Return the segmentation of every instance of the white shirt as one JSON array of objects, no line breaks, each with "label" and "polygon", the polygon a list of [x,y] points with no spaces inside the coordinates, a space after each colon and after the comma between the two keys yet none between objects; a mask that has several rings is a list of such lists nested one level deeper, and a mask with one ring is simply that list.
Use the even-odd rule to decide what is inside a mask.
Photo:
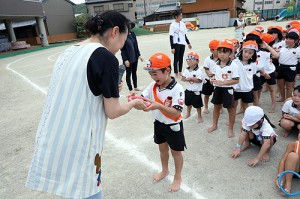
[{"label": "white shirt", "polygon": [[191,72],[188,68],[183,71],[183,76],[187,78],[194,77],[197,79],[202,80],[201,83],[195,83],[193,82],[191,83],[187,81],[186,83],[185,81],[185,88],[190,91],[196,91],[194,92],[201,91],[202,91],[204,76],[202,72],[198,66],[193,70]]},{"label": "white shirt", "polygon": [[236,58],[236,59],[232,61],[238,66],[239,77],[239,82],[236,86],[235,90],[233,91],[240,92],[248,92],[252,90],[254,86],[253,85],[253,76],[257,71],[257,67],[256,63],[252,63],[244,65],[239,58]]},{"label": "white shirt", "polygon": [[281,41],[277,43],[274,43],[272,47],[276,52],[280,52],[280,50],[282,47],[286,47],[286,44],[284,40]]},{"label": "white shirt", "polygon": [[[184,98],[185,98],[184,94],[184,90],[182,86],[174,80],[165,89],[161,90],[160,90],[158,86],[157,86],[156,90],[158,98],[166,105],[166,100],[168,97],[172,97],[172,102],[169,107],[174,107],[180,110],[182,110],[184,106]],[[159,122],[167,124],[171,124],[176,123],[171,119],[163,115],[160,110],[153,110],[152,112],[151,110],[154,119],[159,121]],[[156,83],[157,82],[152,82],[142,93],[143,96],[151,100],[155,101],[153,92],[153,88]],[[178,123],[182,120],[180,119],[181,120],[177,121]]]},{"label": "white shirt", "polygon": [[179,44],[186,45],[185,34],[186,36],[187,30],[185,25],[186,24],[181,21],[179,23],[175,21],[170,25],[169,34],[171,36],[173,36],[173,43],[175,44]]},{"label": "white shirt", "polygon": [[[239,77],[238,67],[235,62],[229,61],[226,66],[221,67],[219,62],[218,60],[215,64],[215,71],[212,72],[215,74],[215,79],[218,80],[224,81],[227,80],[232,80],[236,78],[237,80]],[[232,84],[234,85],[226,85],[216,86],[219,87],[224,87],[226,88],[231,87],[235,88],[236,84]]]},{"label": "white shirt", "polygon": [[279,53],[279,62],[280,64],[289,65],[297,65],[298,61],[298,60],[300,57],[300,49],[299,47],[295,48],[291,48],[289,49],[285,47],[282,47]]},{"label": "white shirt", "polygon": [[[214,70],[215,72],[215,67],[216,63],[214,59],[212,58],[212,54],[211,56],[205,58],[204,63],[204,69],[208,69],[212,74]],[[209,80],[210,79],[207,75],[206,72],[204,75],[205,79]]]},{"label": "white shirt", "polygon": [[300,111],[298,108],[297,110],[297,105],[294,104],[293,100],[289,100],[285,102],[282,108],[282,112],[290,114],[295,114],[293,113],[298,114],[300,113]]},{"label": "white shirt", "polygon": [[[262,139],[263,141],[264,137],[276,136],[277,138],[277,135],[272,127],[266,119],[265,117],[262,125],[260,129],[252,129],[249,127],[245,125],[244,121],[242,121],[242,128],[246,130],[247,131],[252,131],[256,136],[257,140],[261,141]],[[261,119],[260,117],[259,119]]]}]

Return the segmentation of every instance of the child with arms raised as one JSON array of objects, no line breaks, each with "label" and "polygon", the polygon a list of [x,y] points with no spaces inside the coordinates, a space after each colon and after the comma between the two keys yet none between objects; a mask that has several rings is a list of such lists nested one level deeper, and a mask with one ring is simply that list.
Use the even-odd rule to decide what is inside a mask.
[{"label": "child with arms raised", "polygon": [[188,52],[187,58],[186,60],[188,65],[187,69],[185,69],[183,73],[182,80],[186,83],[185,98],[185,104],[187,107],[187,113],[185,118],[187,118],[191,116],[191,112],[192,106],[197,109],[198,117],[198,122],[202,124],[201,106],[202,108],[203,104],[201,95],[203,82],[204,77],[198,65],[199,61],[199,56],[198,54],[194,52],[190,52],[189,54]]}]

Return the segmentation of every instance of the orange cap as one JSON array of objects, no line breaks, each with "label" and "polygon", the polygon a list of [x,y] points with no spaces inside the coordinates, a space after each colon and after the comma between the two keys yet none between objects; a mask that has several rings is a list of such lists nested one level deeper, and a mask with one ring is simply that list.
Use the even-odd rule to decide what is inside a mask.
[{"label": "orange cap", "polygon": [[243,43],[243,47],[241,48],[246,49],[252,49],[256,51],[258,51],[258,46],[256,42],[251,40],[247,41]]},{"label": "orange cap", "polygon": [[261,35],[261,39],[267,43],[269,43],[273,41],[275,39],[273,35],[266,33],[262,33]]},{"label": "orange cap", "polygon": [[268,30],[272,30],[270,29],[274,28],[274,26],[270,26],[266,29]]},{"label": "orange cap", "polygon": [[254,30],[250,32],[249,31],[248,35],[251,34],[256,35],[260,37],[261,35],[261,33],[257,31]]},{"label": "orange cap", "polygon": [[211,40],[209,43],[209,48],[212,50],[216,50],[217,49],[220,42],[217,40]]},{"label": "orange cap", "polygon": [[189,52],[187,55],[187,59],[194,59],[199,60],[199,55],[193,51]]},{"label": "orange cap", "polygon": [[235,38],[231,39],[231,40],[233,43],[233,45],[237,43],[239,43],[239,41]]},{"label": "orange cap", "polygon": [[166,54],[162,53],[158,52],[160,53],[155,53],[155,54],[151,56],[148,62],[146,67],[143,68],[146,70],[156,70],[166,68],[170,66],[171,66],[171,60]]},{"label": "orange cap", "polygon": [[283,29],[282,33],[287,33],[289,32],[285,29]]},{"label": "orange cap", "polygon": [[254,30],[257,31],[261,32],[260,33],[264,32],[264,28],[261,26],[256,26]]},{"label": "orange cap", "polygon": [[279,30],[281,33],[283,29],[281,26],[273,26],[273,28],[275,28]]},{"label": "orange cap", "polygon": [[233,42],[231,40],[227,39],[225,39],[225,40],[219,43],[218,48],[227,48],[233,50],[234,49]]}]

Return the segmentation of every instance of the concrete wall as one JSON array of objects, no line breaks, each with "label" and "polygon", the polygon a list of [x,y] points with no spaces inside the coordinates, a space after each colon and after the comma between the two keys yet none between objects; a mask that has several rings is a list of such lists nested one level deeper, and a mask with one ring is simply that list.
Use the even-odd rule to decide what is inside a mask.
[{"label": "concrete wall", "polygon": [[232,17],[232,18],[237,16],[236,9],[236,7],[238,7],[242,8],[242,2],[237,0],[198,0],[194,3],[188,3],[186,4],[182,3],[181,5],[183,14],[184,13],[193,13],[206,12],[210,12],[220,10],[226,10],[230,11],[230,17]]},{"label": "concrete wall", "polygon": [[0,0],[0,19],[5,16],[43,16],[43,14],[42,3],[38,2],[33,2],[17,0]]},{"label": "concrete wall", "polygon": [[135,2],[133,0],[129,0],[127,1],[113,1],[105,2],[86,4],[87,6],[88,11],[90,15],[93,15],[95,13],[94,8],[96,6],[100,6],[105,5],[107,7],[108,5],[108,9],[106,10],[114,10],[114,9],[113,5],[116,4],[122,3],[125,4],[132,4],[132,7],[129,8],[129,11],[119,12],[121,13],[125,16],[132,21],[136,20],[135,19]]},{"label": "concrete wall", "polygon": [[75,23],[75,17],[73,9],[73,5],[68,2],[64,0],[47,0],[45,1],[44,2],[44,6],[46,18],[46,21],[49,35],[64,34],[72,33],[76,32]]}]

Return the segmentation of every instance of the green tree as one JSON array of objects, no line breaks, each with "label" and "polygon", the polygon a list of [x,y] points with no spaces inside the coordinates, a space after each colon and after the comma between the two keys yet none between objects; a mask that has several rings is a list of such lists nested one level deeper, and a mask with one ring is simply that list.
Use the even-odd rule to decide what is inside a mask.
[{"label": "green tree", "polygon": [[89,16],[86,12],[85,14],[82,14],[76,17],[75,20],[75,24],[77,32],[77,37],[80,38],[85,38],[86,36],[86,32],[84,28],[84,25],[87,20]]}]

